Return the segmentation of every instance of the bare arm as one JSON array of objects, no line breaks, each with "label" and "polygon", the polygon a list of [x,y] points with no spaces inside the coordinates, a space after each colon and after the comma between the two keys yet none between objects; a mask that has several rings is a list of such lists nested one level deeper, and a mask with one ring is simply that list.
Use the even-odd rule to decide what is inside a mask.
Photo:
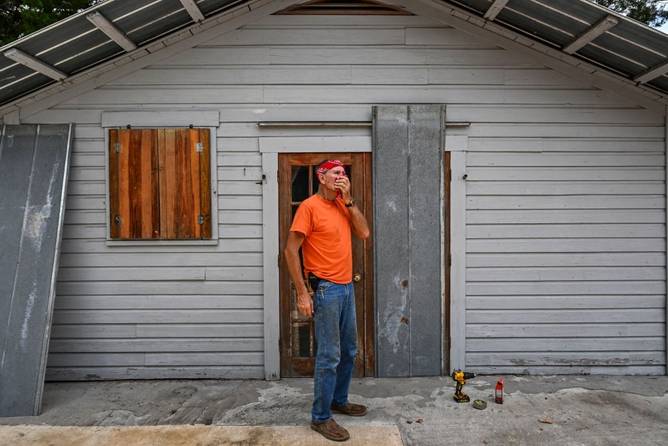
[{"label": "bare arm", "polygon": [[365,217],[355,204],[353,206],[348,208],[350,212],[351,220],[352,227],[353,231],[358,238],[365,240],[369,237],[370,233],[367,221]]},{"label": "bare arm", "polygon": [[305,316],[312,316],[313,312],[312,298],[309,293],[303,278],[299,255],[299,250],[305,238],[302,233],[290,230],[284,251],[285,258],[290,276],[295,286],[297,293],[297,305],[299,313]]},{"label": "bare arm", "polygon": [[[369,237],[370,233],[366,219],[358,207],[354,203],[353,206],[348,208],[350,212],[352,229],[355,235],[359,238],[365,240]],[[337,180],[337,185],[341,192],[344,203],[348,203],[352,200],[351,189],[351,183],[347,177],[342,177]]]}]

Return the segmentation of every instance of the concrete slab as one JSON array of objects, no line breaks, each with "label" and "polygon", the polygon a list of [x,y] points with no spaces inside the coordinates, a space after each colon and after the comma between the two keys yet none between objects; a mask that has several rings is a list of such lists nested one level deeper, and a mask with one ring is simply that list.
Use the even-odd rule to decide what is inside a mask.
[{"label": "concrete slab", "polygon": [[[0,445],[5,446],[116,446],[121,445],[144,446],[218,446],[261,445],[284,446],[327,446],[333,443],[306,427],[298,426],[163,426],[137,427],[72,427],[19,425],[0,427]],[[350,428],[351,438],[346,444],[352,446],[368,446],[373,445],[402,446],[401,436],[396,426],[362,426]]]},{"label": "concrete slab", "polygon": [[[354,379],[351,388],[351,401],[367,404],[370,410],[366,418],[336,417],[337,421],[356,435],[374,426],[396,425],[405,445],[528,445],[547,444],[570,445],[665,445],[668,437],[668,377],[578,376],[506,376],[506,402],[502,405],[494,404],[492,397],[496,376],[471,379],[463,390],[473,398],[488,401],[488,408],[480,412],[467,404],[457,404],[452,400],[453,382],[449,377],[431,378],[376,378]],[[0,418],[0,425],[101,426],[206,425],[219,426],[293,426],[308,430],[309,414],[312,397],[312,379],[287,379],[279,381],[130,381],[63,383],[47,383],[44,396],[44,412],[38,417]]]}]

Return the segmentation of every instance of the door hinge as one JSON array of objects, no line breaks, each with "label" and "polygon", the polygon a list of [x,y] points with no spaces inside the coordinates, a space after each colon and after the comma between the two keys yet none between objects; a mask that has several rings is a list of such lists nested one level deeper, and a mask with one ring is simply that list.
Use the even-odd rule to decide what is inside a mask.
[{"label": "door hinge", "polygon": [[121,217],[119,216],[121,215],[115,215],[114,218],[114,223],[118,225],[120,225],[122,221]]},{"label": "door hinge", "polygon": [[203,152],[203,144],[201,142],[197,142],[195,146],[196,152]]},{"label": "door hinge", "polygon": [[121,143],[118,143],[118,142],[114,144],[114,149],[116,153],[120,153],[121,151]]},{"label": "door hinge", "polygon": [[447,260],[448,264],[447,265],[448,267],[452,265],[452,258],[451,253],[448,253]]},{"label": "door hinge", "polygon": [[204,215],[200,214],[199,213],[198,220],[198,224],[200,225],[204,224]]}]

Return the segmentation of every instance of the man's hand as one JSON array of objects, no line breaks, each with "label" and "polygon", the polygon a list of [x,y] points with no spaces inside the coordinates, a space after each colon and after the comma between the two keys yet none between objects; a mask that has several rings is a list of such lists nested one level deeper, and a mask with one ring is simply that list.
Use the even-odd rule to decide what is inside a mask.
[{"label": "man's hand", "polygon": [[305,292],[298,293],[297,298],[297,307],[300,314],[307,317],[313,317],[313,303],[311,295],[307,291]]},{"label": "man's hand", "polygon": [[351,185],[350,181],[347,176],[339,176],[335,181],[335,187],[341,191],[342,198],[345,202],[349,202],[351,199],[351,192],[350,194]]}]

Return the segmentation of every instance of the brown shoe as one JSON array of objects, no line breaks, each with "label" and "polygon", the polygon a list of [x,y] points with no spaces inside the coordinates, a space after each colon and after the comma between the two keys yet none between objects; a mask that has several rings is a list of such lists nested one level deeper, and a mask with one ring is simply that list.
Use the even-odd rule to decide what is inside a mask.
[{"label": "brown shoe", "polygon": [[363,416],[367,414],[367,407],[360,404],[348,403],[344,406],[340,406],[333,404],[331,406],[331,410],[334,412],[350,416],[359,417]]},{"label": "brown shoe", "polygon": [[322,435],[326,438],[333,441],[344,441],[349,440],[350,436],[347,430],[338,424],[336,422],[333,418],[331,418],[321,423],[311,422],[311,428]]}]

